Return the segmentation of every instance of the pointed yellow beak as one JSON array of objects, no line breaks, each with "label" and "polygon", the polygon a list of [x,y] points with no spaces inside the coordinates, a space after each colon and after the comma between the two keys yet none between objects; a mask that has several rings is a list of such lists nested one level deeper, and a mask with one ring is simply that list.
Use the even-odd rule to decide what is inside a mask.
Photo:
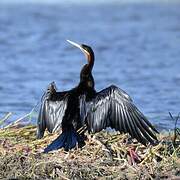
[{"label": "pointed yellow beak", "polygon": [[68,42],[74,46],[80,49],[85,55],[89,55],[89,52],[82,48],[82,46],[72,41],[68,40],[66,41]]}]

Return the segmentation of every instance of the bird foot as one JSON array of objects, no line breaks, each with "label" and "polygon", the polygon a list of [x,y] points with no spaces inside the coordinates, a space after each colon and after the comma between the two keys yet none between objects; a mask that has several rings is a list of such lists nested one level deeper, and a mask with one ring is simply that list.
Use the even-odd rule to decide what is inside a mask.
[{"label": "bird foot", "polygon": [[134,165],[142,160],[140,158],[139,156],[135,151],[134,146],[133,148],[131,147],[128,151],[130,158],[130,164],[132,165]]}]

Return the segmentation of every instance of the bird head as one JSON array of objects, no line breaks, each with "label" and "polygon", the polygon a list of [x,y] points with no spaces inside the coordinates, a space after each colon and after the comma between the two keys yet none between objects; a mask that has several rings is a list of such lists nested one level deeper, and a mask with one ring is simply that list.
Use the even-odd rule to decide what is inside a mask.
[{"label": "bird head", "polygon": [[81,50],[85,55],[87,59],[89,64],[94,63],[94,53],[91,47],[87,45],[83,44],[81,44],[81,45],[69,40],[67,40],[68,42]]}]

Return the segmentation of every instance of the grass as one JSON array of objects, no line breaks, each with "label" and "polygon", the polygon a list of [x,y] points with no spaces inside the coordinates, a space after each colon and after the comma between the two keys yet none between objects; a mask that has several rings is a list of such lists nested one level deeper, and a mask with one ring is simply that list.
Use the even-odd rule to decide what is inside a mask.
[{"label": "grass", "polygon": [[[88,139],[85,146],[81,149],[77,148],[66,153],[63,149],[47,154],[42,153],[43,149],[53,140],[59,135],[57,134],[50,134],[46,133],[44,138],[40,140],[36,140],[36,126],[29,126],[21,127],[15,126],[0,130],[0,179],[10,179],[14,178],[19,179],[158,179],[162,178],[176,179],[180,179],[180,138],[178,133],[174,144],[174,134],[169,132],[170,133],[159,134],[158,138],[160,142],[158,145],[145,147],[136,141],[131,139],[127,134],[110,133],[103,131],[94,135],[88,135]],[[136,153],[134,162],[130,156],[133,156],[131,149],[133,149]]]}]

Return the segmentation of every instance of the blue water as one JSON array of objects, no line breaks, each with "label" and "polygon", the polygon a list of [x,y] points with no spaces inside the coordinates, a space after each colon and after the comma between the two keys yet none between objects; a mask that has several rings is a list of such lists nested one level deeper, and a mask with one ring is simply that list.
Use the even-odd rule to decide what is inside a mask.
[{"label": "blue water", "polygon": [[29,112],[39,100],[44,90],[51,81],[56,81],[59,90],[66,90],[75,86],[79,81],[79,72],[84,63],[86,63],[84,55],[78,50],[66,42],[66,38],[81,43],[88,44],[94,49],[96,60],[93,72],[96,84],[96,89],[100,90],[112,84],[119,86],[129,94],[133,99],[138,108],[148,117],[150,121],[161,129],[168,129],[174,127],[174,123],[170,118],[168,114],[169,111],[176,115],[180,112],[180,7],[180,3],[165,4],[155,3],[138,3],[134,4],[130,3],[122,4],[115,3],[90,5],[62,4],[47,5],[49,4],[20,4],[0,4],[0,117],[2,117],[8,112],[14,113],[10,120],[13,121]]}]

